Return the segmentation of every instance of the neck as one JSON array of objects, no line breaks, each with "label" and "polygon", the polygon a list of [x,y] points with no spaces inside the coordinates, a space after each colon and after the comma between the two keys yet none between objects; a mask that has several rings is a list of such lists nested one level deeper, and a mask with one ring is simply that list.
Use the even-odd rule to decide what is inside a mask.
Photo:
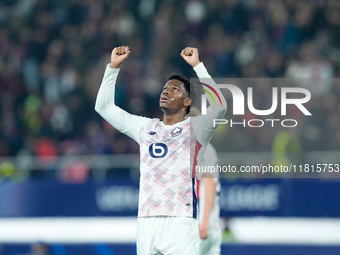
[{"label": "neck", "polygon": [[186,113],[180,114],[178,114],[168,115],[164,113],[163,118],[163,123],[166,125],[173,125],[184,120],[186,115],[184,114]]}]

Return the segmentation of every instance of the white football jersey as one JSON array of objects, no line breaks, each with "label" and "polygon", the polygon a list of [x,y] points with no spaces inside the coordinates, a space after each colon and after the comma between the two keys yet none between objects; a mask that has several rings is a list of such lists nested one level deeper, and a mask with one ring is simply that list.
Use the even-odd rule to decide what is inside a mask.
[{"label": "white football jersey", "polygon": [[[218,94],[221,103],[216,105],[212,98],[207,97],[209,101],[210,105],[207,110],[207,115],[201,116],[191,117],[173,125],[166,125],[158,119],[152,119],[135,115],[128,113],[115,105],[114,101],[115,87],[119,69],[112,69],[107,65],[101,86],[98,93],[95,107],[96,111],[114,127],[121,132],[127,135],[140,144],[140,185],[138,217],[157,216],[183,216],[196,218],[197,212],[197,203],[195,189],[195,167],[202,157],[206,147],[217,127],[213,125],[213,120],[223,118],[226,112],[226,103],[220,91],[216,88],[213,91]],[[211,85],[203,84],[203,88],[207,89],[211,89],[214,85],[213,81],[201,62],[194,68],[199,78],[211,78]]]},{"label": "white football jersey", "polygon": [[197,201],[195,193],[195,184],[192,177],[190,162],[190,158],[194,156],[190,147],[190,118],[173,125],[168,126],[158,119],[151,120],[143,125],[140,132],[140,175],[139,216],[154,216],[159,215],[196,217],[196,211],[194,211]]}]

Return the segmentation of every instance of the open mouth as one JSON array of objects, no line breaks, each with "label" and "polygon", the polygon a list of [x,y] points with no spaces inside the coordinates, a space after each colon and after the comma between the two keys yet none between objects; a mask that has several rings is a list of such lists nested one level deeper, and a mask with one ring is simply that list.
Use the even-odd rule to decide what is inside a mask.
[{"label": "open mouth", "polygon": [[160,100],[162,102],[167,101],[169,99],[166,97],[162,96]]}]

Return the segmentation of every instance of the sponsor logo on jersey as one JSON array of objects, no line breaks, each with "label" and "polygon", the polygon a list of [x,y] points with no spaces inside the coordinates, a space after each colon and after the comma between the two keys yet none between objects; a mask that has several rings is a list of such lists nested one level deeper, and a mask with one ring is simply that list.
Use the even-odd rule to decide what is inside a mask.
[{"label": "sponsor logo on jersey", "polygon": [[155,131],[151,131],[147,134],[151,135],[155,135],[157,133]]},{"label": "sponsor logo on jersey", "polygon": [[149,152],[151,156],[151,157],[156,158],[161,158],[165,156],[168,152],[168,148],[166,144],[162,143],[154,143],[149,146]]}]

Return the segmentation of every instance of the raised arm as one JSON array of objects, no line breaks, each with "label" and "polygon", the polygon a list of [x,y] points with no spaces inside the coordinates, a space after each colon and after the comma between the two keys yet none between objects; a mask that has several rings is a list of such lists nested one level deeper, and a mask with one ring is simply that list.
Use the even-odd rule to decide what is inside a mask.
[{"label": "raised arm", "polygon": [[125,111],[116,105],[115,104],[115,87],[117,78],[120,68],[121,64],[127,59],[130,53],[129,47],[125,46],[114,48],[111,55],[111,62],[106,67],[105,73],[98,93],[95,105],[95,110],[107,121],[115,128],[119,131],[127,135],[133,139],[138,142],[139,138],[139,132],[143,124],[150,119],[144,117],[133,115]]},{"label": "raised arm", "polygon": [[192,118],[192,125],[194,128],[198,139],[201,143],[205,143],[209,142],[213,134],[219,126],[214,126],[214,119],[219,119],[223,118],[226,113],[227,109],[227,105],[223,95],[220,90],[216,86],[216,84],[208,72],[204,65],[199,59],[198,49],[196,48],[188,47],[182,50],[181,55],[188,64],[192,66],[197,75],[200,80],[202,87],[205,91],[206,97],[209,103],[209,107],[207,109],[207,114],[198,116]]}]

